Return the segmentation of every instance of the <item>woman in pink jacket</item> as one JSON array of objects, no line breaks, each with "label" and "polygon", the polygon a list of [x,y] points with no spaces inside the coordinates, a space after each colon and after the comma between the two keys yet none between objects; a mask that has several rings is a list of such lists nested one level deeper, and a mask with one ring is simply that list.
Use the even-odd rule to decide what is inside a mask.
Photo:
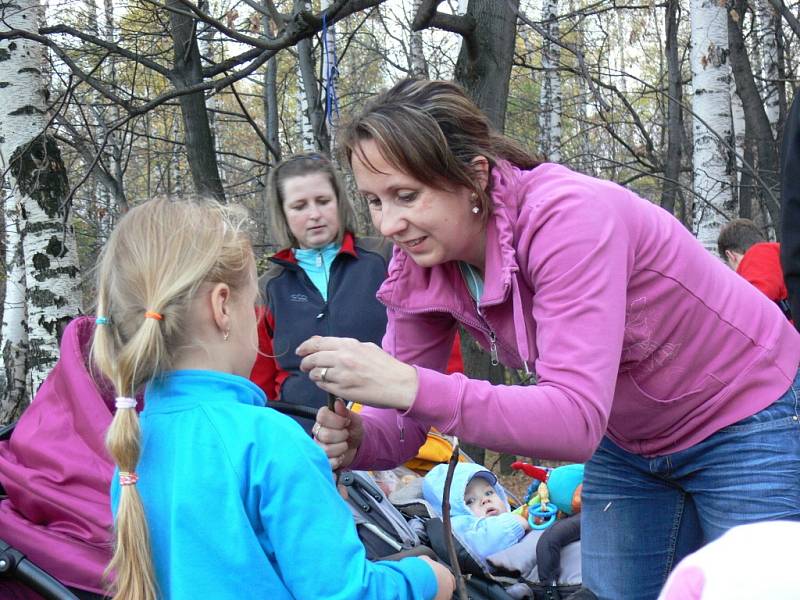
[{"label": "woman in pink jacket", "polygon": [[[341,143],[377,229],[396,243],[388,277],[377,295],[388,309],[388,328],[381,348],[347,339],[313,337],[299,347],[303,367],[324,391],[371,406],[357,416],[338,405],[335,413],[321,408],[314,429],[334,468],[390,468],[415,455],[430,426],[493,450],[532,457],[587,462],[583,494],[583,582],[602,599],[656,599],[671,567],[684,556],[740,522],[780,519],[800,520],[800,423],[798,411],[800,336],[772,302],[709,254],[673,216],[618,185],[582,175],[555,164],[540,164],[510,140],[496,133],[480,110],[451,82],[406,80],[377,98],[345,130]],[[537,386],[503,386],[442,373],[457,325],[465,327],[490,352],[491,360],[536,374]]]}]

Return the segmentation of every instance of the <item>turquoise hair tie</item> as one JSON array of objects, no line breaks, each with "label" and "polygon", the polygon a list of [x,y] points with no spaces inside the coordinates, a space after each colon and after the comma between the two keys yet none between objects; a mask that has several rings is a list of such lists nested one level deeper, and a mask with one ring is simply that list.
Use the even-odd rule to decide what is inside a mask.
[{"label": "turquoise hair tie", "polygon": [[104,316],[97,316],[95,320],[96,325],[107,325],[109,322],[108,318]]}]

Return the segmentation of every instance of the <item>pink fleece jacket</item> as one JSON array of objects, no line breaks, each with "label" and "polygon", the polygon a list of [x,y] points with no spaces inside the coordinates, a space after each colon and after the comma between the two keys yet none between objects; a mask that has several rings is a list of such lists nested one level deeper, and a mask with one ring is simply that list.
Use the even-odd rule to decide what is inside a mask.
[{"label": "pink fleece jacket", "polygon": [[[800,364],[800,336],[775,305],[710,253],[669,213],[616,184],[581,175],[557,164],[544,164],[527,172],[502,162],[492,169],[493,212],[487,223],[485,285],[477,310],[455,262],[423,269],[397,248],[378,298],[388,307],[388,328],[382,344],[386,351],[417,368],[420,388],[409,411],[364,408],[365,436],[353,464],[357,468],[390,468],[415,455],[430,426],[487,448],[521,455],[581,462],[590,457],[604,434],[629,451],[647,456],[668,454],[692,446],[721,428],[767,407],[789,388]],[[539,376],[536,386],[504,386],[442,373],[457,323],[463,324],[487,350],[494,346],[502,364],[516,369],[527,366]]]}]

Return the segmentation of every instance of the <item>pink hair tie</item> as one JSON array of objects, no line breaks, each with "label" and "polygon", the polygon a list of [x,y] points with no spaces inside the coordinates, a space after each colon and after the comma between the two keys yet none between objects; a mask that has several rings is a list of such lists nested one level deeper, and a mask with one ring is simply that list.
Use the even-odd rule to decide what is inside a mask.
[{"label": "pink hair tie", "polygon": [[138,475],[134,472],[129,472],[119,471],[119,481],[121,486],[134,485],[138,482]]}]

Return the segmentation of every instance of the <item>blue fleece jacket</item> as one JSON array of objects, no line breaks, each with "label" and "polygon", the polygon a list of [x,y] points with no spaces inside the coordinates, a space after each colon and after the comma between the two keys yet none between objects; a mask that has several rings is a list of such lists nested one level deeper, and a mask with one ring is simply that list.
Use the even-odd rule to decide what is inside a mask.
[{"label": "blue fleece jacket", "polygon": [[[248,598],[259,599],[412,599],[434,598],[436,584],[432,569],[417,557],[396,562],[369,563],[357,534],[351,513],[335,489],[330,468],[323,453],[292,419],[264,407],[265,395],[255,384],[241,377],[210,371],[174,371],[146,388],[145,409],[141,414],[142,453],[138,468],[138,489],[144,503],[160,598],[172,600],[211,598],[216,600]],[[119,490],[116,477],[112,486],[112,509],[116,515]]]},{"label": "blue fleece jacket", "polygon": [[[525,531],[518,518],[510,512],[503,513],[499,515],[480,518],[474,515],[464,501],[466,486],[477,473],[486,473],[493,479],[495,491],[508,510],[509,506],[505,490],[496,480],[495,475],[482,466],[474,463],[458,463],[455,469],[449,495],[452,530],[455,536],[482,560],[516,543],[523,537]],[[447,466],[443,464],[435,466],[423,479],[423,497],[441,517],[442,503]]]}]

